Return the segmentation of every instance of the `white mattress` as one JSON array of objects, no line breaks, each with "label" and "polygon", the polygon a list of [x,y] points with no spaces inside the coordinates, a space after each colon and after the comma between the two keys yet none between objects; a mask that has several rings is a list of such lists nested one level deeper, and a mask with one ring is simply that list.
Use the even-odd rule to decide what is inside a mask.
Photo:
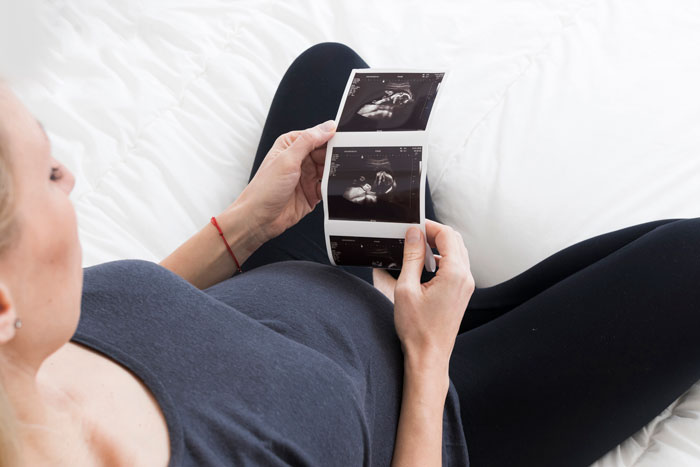
[{"label": "white mattress", "polygon": [[[176,0],[159,1],[55,0],[38,5],[12,0],[0,0],[0,70],[49,131],[56,156],[77,174],[74,196],[86,266],[118,258],[140,258],[159,261],[232,201],[244,187],[269,104],[285,69],[302,50],[324,40],[349,44],[376,67],[449,68],[453,71],[435,112],[428,173],[439,218],[463,232],[478,287],[503,281],[564,247],[591,236],[648,220],[700,215],[700,3],[694,0],[481,0],[417,2],[397,1],[246,1]],[[639,432],[599,460],[595,466],[700,466],[700,384],[693,388]]]}]

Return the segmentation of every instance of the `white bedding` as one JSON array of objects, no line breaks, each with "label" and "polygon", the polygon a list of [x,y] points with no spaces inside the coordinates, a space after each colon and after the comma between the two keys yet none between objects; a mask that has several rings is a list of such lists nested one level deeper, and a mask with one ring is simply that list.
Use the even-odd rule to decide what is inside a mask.
[{"label": "white bedding", "polygon": [[[13,0],[0,0],[0,70],[47,128],[57,157],[77,175],[73,199],[77,210],[85,266],[123,257],[159,261],[234,199],[244,188],[269,104],[285,69],[301,51],[317,42],[338,41],[350,45],[374,67],[450,68],[452,73],[435,112],[428,173],[438,217],[463,232],[478,287],[501,282],[560,249],[591,236],[648,220],[700,216],[700,4],[695,0],[584,0],[348,1],[248,1],[174,0],[160,1],[54,0],[35,5]],[[700,466],[700,383],[648,425],[598,461],[595,466]]]}]

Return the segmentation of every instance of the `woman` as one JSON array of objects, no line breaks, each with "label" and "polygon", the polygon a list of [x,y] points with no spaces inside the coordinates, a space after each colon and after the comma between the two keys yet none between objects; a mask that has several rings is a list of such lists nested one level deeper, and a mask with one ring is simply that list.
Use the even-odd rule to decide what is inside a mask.
[{"label": "woman", "polygon": [[[403,267],[397,281],[384,271],[327,266],[318,180],[322,170],[325,142],[334,134],[332,125],[314,125],[333,116],[350,69],[367,66],[352,50],[338,44],[320,44],[303,53],[289,68],[273,101],[247,188],[216,220],[245,272],[231,277],[237,268],[214,225],[207,225],[162,262],[116,261],[82,270],[75,214],[68,197],[74,183],[71,173],[51,157],[48,140],[37,122],[5,87],[0,92],[0,293],[0,441],[2,465],[468,465],[587,465],[640,428],[700,378],[700,293],[694,273],[700,263],[700,219],[667,219],[625,228],[572,245],[500,285],[475,290],[466,249],[459,234],[438,222],[426,221],[427,241],[440,252],[437,275],[423,273],[422,233],[413,227],[407,231]],[[426,216],[436,219],[426,192]]]}]

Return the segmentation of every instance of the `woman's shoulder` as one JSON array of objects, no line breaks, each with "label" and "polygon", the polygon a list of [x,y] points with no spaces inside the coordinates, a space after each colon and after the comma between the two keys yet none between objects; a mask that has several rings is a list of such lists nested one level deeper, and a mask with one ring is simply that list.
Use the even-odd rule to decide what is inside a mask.
[{"label": "woman's shoulder", "polygon": [[[194,287],[181,277],[158,263],[140,259],[119,259],[83,268],[84,280],[89,281],[91,285],[97,283],[137,285],[155,281],[168,281],[187,285]],[[294,271],[299,273],[343,275],[344,271],[334,266],[303,260],[287,261],[271,263],[247,272],[255,272],[264,276],[274,272]]]},{"label": "woman's shoulder", "polygon": [[157,263],[151,261],[139,259],[120,259],[99,264],[83,268],[84,283],[89,281],[90,285],[103,283],[112,285],[127,284],[132,285],[137,284],[141,284],[155,280],[167,280],[188,283],[179,276],[166,268]]}]

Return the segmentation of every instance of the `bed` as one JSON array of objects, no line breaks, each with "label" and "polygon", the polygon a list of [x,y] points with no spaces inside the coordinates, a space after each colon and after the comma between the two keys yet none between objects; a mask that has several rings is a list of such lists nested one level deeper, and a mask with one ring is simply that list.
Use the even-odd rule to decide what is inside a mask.
[{"label": "bed", "polygon": [[[317,42],[336,41],[350,45],[374,67],[449,68],[451,73],[433,117],[428,174],[438,217],[463,233],[478,288],[504,281],[560,249],[591,236],[650,220],[700,215],[700,3],[693,0],[481,0],[449,1],[177,0],[159,1],[53,0],[39,3],[3,1],[0,5],[0,71],[44,125],[52,140],[54,155],[76,174],[77,184],[72,196],[77,212],[85,266],[125,257],[159,261],[232,201],[245,186],[266,113],[281,75],[300,52]],[[597,461],[595,467],[700,466],[700,384],[695,385],[641,430]]]}]

